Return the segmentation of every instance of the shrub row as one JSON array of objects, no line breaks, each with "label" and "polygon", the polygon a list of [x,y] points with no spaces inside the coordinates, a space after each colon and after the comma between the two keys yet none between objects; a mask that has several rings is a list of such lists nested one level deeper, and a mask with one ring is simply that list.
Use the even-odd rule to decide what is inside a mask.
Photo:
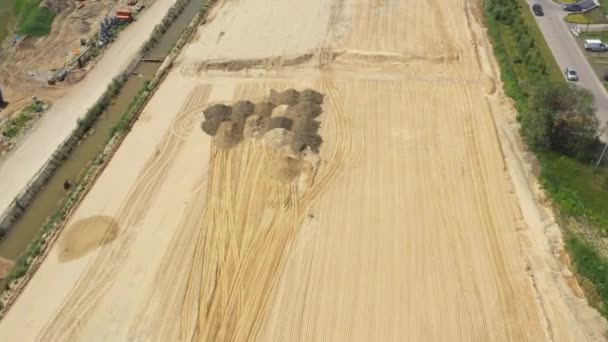
[{"label": "shrub row", "polygon": [[[522,114],[526,112],[528,107],[528,97],[532,89],[551,81],[548,72],[549,61],[543,59],[537,47],[544,42],[535,39],[530,33],[531,28],[526,25],[521,15],[521,8],[523,1],[493,0],[484,0],[484,8],[488,32],[493,44],[494,52],[501,69],[501,75],[506,95],[513,99],[520,119]],[[562,222],[561,227],[566,229],[567,238],[566,246],[571,254],[578,276],[591,281],[603,303],[594,303],[603,315],[608,318],[608,261],[573,231],[569,229],[567,222]],[[560,217],[572,216],[590,220],[597,226],[608,227],[608,222],[585,207],[576,192],[563,186],[560,181],[564,177],[558,165],[554,165],[552,160],[546,153],[537,153],[541,163],[541,173],[540,180],[558,210]],[[579,163],[572,158],[571,162]],[[527,47],[532,51],[524,51]]]}]

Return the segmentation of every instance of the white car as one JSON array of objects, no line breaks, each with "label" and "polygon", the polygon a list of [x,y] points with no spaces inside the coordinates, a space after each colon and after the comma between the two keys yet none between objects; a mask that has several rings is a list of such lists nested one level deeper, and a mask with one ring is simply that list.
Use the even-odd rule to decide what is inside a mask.
[{"label": "white car", "polygon": [[574,69],[567,67],[564,72],[568,81],[578,81],[579,79],[579,77],[577,73]]}]

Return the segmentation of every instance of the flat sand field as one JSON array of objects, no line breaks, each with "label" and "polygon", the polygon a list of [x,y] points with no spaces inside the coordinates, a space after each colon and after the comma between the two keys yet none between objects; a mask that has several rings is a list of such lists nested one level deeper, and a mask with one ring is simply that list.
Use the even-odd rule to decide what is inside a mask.
[{"label": "flat sand field", "polygon": [[[586,305],[568,271],[553,254],[560,237],[546,235],[550,221],[537,205],[509,122],[514,114],[495,83],[499,76],[473,3],[463,0],[436,1],[284,0],[220,1],[206,24],[201,26],[90,193],[86,197],[31,282],[0,325],[0,341],[601,341],[607,338],[604,321]],[[262,140],[246,140],[229,150],[222,149],[200,129],[203,109],[214,104],[242,100],[261,101],[273,90],[279,90],[311,88],[325,94],[320,131],[323,141],[314,170],[290,182],[275,176],[274,151]]]}]

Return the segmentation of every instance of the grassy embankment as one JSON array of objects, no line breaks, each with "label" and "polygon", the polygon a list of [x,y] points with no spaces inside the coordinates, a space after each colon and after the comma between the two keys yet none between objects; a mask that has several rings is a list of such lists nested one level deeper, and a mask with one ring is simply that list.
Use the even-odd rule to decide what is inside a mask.
[{"label": "grassy embankment", "polygon": [[6,124],[3,128],[1,134],[7,138],[11,139],[19,135],[30,123],[34,116],[41,112],[44,108],[44,104],[40,103],[32,103],[22,110],[19,115],[15,116],[8,120]]},{"label": "grassy embankment", "polygon": [[[595,8],[585,13],[573,13],[569,14],[565,17],[566,22],[577,24],[600,24],[607,23],[606,16],[608,13],[608,0],[600,0],[600,7]],[[557,1],[560,3],[574,3],[579,1],[567,0]]]},{"label": "grassy embankment", "polygon": [[15,8],[15,14],[17,18],[17,34],[39,37],[45,36],[50,33],[52,23],[55,17],[55,13],[46,7],[41,7],[39,6],[42,0],[17,0]]},{"label": "grassy embankment", "polygon": [[[595,171],[591,164],[581,162],[572,157],[551,152],[536,152],[541,165],[540,180],[555,206],[566,241],[566,245],[577,271],[577,276],[581,282],[591,305],[595,306],[604,316],[608,317],[608,252],[599,242],[602,237],[608,237],[608,170],[601,168]],[[514,99],[519,118],[526,113],[530,94],[534,88],[550,82],[566,82],[536,23],[525,1],[485,0],[484,7],[488,32],[493,43],[494,52],[499,63],[506,94]]]}]

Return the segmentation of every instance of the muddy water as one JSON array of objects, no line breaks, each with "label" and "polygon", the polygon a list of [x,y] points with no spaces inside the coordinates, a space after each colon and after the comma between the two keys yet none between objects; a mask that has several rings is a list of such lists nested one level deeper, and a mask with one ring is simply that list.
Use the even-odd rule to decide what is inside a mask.
[{"label": "muddy water", "polygon": [[[69,180],[76,183],[87,165],[99,154],[109,137],[112,127],[118,122],[132,100],[142,87],[145,81],[152,79],[161,64],[157,63],[140,63],[136,69],[123,87],[120,93],[98,120],[92,129],[92,133],[84,139],[74,150],[71,155],[54,173],[50,178],[45,188],[41,190],[28,207],[24,215],[15,223],[6,236],[0,243],[0,256],[9,259],[15,260],[25,251],[28,245],[38,234],[47,218],[57,209],[61,201],[69,193],[63,189],[64,181]],[[204,0],[192,0],[160,40],[156,47],[150,52],[147,58],[164,58],[172,48],[183,31],[195,16]],[[73,255],[66,256],[66,260],[81,254],[80,252]],[[70,235],[70,226],[65,234]]]}]

